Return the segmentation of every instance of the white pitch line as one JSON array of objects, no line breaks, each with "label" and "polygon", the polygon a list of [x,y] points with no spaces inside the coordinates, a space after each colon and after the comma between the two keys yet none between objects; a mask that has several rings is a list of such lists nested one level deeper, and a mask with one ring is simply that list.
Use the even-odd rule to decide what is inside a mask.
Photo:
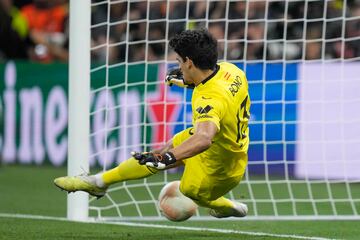
[{"label": "white pitch line", "polygon": [[[185,230],[192,231],[209,232],[222,233],[239,234],[253,236],[275,237],[280,238],[304,239],[311,240],[332,240],[334,239],[319,237],[311,237],[298,235],[278,234],[259,232],[255,232],[243,231],[227,229],[205,228],[197,227],[175,226],[171,225],[149,224],[145,223],[125,222],[116,222],[90,221],[92,222],[86,221],[81,223],[97,223],[109,225],[116,225],[138,227],[155,228],[166,229]],[[0,217],[5,218],[13,218],[30,219],[45,220],[66,221],[73,222],[63,217],[57,217],[36,215],[14,214],[0,213]]]}]

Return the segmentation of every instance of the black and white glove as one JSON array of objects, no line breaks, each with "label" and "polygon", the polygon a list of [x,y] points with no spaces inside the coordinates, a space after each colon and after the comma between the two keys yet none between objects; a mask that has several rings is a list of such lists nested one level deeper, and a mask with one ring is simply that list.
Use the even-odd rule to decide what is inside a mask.
[{"label": "black and white glove", "polygon": [[176,69],[171,69],[166,76],[165,81],[169,86],[176,85],[180,87],[186,88],[190,88],[192,89],[196,86],[193,84],[186,84],[184,80],[183,75],[180,69],[178,68],[174,68]]},{"label": "black and white glove", "polygon": [[146,166],[155,168],[160,170],[164,169],[169,165],[173,164],[177,161],[173,153],[169,152],[163,153],[165,154],[161,154],[150,152],[131,152],[131,155],[137,160],[138,160],[140,165],[146,165]]}]

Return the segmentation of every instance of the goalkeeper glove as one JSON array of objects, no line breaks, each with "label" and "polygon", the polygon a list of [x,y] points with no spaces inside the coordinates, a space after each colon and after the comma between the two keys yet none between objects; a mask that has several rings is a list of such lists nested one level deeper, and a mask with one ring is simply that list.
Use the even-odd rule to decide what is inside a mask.
[{"label": "goalkeeper glove", "polygon": [[160,170],[164,169],[169,165],[176,163],[176,159],[172,152],[167,152],[163,154],[159,154],[151,152],[131,152],[132,156],[137,160],[138,160],[140,165],[146,165],[146,166],[155,168]]},{"label": "goalkeeper glove", "polygon": [[165,79],[165,82],[170,86],[172,86],[174,84],[180,87],[184,87],[193,89],[196,86],[193,84],[186,84],[184,80],[183,75],[180,69],[178,68],[177,68],[169,71]]}]

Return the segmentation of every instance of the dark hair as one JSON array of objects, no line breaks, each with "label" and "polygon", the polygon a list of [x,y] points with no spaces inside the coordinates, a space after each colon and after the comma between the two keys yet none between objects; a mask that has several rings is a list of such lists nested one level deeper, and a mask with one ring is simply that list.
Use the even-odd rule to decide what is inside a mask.
[{"label": "dark hair", "polygon": [[218,55],[217,50],[217,40],[205,29],[198,30],[186,30],[176,35],[170,40],[169,44],[172,49],[185,61],[187,57],[192,60],[195,66],[203,70],[210,69],[215,69],[216,64]]}]

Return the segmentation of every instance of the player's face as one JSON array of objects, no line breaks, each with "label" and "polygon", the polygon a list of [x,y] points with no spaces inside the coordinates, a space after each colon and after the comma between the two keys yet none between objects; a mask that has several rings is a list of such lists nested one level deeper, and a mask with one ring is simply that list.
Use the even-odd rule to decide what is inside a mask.
[{"label": "player's face", "polygon": [[186,57],[186,61],[182,61],[184,60],[177,54],[176,53],[176,58],[179,64],[179,67],[182,73],[184,78],[184,82],[187,84],[192,84],[193,82],[191,76],[190,78],[189,67],[189,61],[191,61],[187,58]]}]

